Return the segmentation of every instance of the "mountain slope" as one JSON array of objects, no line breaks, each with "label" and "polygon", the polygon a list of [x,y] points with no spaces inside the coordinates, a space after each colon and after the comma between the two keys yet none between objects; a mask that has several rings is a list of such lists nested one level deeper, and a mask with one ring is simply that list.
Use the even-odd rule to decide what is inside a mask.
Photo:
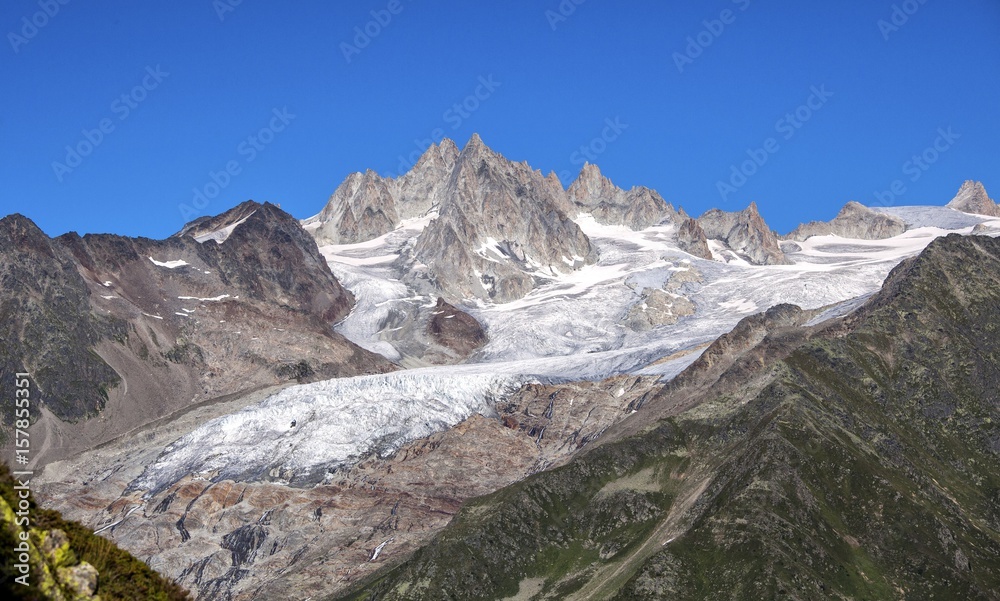
[{"label": "mountain slope", "polygon": [[[23,501],[18,488],[23,483],[14,479],[6,464],[0,464],[0,592],[6,600],[40,601],[49,600],[157,601],[187,600],[191,597],[179,586],[157,574],[144,563],[77,523],[65,521],[58,512],[38,507],[29,493]],[[29,565],[26,575],[17,565]],[[23,553],[29,558],[26,564],[20,559]],[[28,575],[24,581],[15,580]]]},{"label": "mountain slope", "polygon": [[933,242],[924,253],[894,270],[881,292],[855,313],[839,321],[802,330],[775,329],[755,338],[757,350],[698,386],[667,389],[649,405],[664,418],[653,424],[634,423],[634,435],[617,440],[609,433],[602,444],[562,468],[536,476],[467,505],[444,532],[408,562],[345,599],[502,599],[520,593],[521,599],[755,599],[932,598],[997,599],[1000,588],[1000,344],[995,316],[1000,309],[1000,241],[991,238],[950,236]]},{"label": "mountain slope", "polygon": [[[244,390],[308,379],[389,371],[395,367],[383,358],[359,348],[332,330],[348,313],[355,300],[336,280],[312,239],[291,216],[272,205],[247,202],[218,217],[198,220],[167,240],[69,233],[52,240],[25,218],[15,215],[0,220],[0,279],[5,283],[0,297],[5,343],[0,359],[3,372],[30,372],[38,390],[35,419],[42,421],[46,437],[44,452],[65,456],[197,402]],[[88,419],[110,409],[114,420]]]}]

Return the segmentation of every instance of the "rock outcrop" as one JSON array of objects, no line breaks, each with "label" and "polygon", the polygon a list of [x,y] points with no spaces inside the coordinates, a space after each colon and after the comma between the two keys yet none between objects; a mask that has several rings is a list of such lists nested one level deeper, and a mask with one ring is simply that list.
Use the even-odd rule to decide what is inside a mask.
[{"label": "rock outcrop", "polygon": [[37,506],[30,492],[30,480],[15,480],[6,466],[0,463],[0,582],[0,596],[7,601],[57,601],[144,600],[181,601],[190,600],[190,596],[179,586],[160,576],[142,562],[79,524],[65,521],[57,512]]},{"label": "rock outcrop", "polygon": [[964,183],[955,197],[945,206],[962,212],[989,216],[994,217],[1000,217],[1000,208],[988,195],[985,188],[981,182],[969,180]]},{"label": "rock outcrop", "polygon": [[677,242],[680,249],[692,255],[705,259],[711,260],[713,257],[709,247],[706,235],[696,219],[688,218],[683,221],[678,227],[677,234]]},{"label": "rock outcrop", "polygon": [[390,232],[399,225],[400,218],[397,212],[395,200],[386,181],[373,171],[369,170],[364,173],[354,173],[348,176],[331,197],[327,205],[315,219],[321,225],[313,232],[318,241],[330,244],[349,244],[366,241]]},{"label": "rock outcrop", "polygon": [[438,298],[437,303],[428,322],[427,332],[436,343],[451,350],[464,359],[486,344],[488,340],[487,334],[477,320],[467,313],[446,302],[443,298]]},{"label": "rock outcrop", "polygon": [[569,199],[577,213],[590,213],[598,223],[610,225],[624,225],[634,230],[641,230],[665,221],[679,222],[680,214],[655,191],[644,187],[635,187],[627,191],[618,188],[606,177],[602,175],[597,165],[586,163],[568,190]]},{"label": "rock outcrop", "polygon": [[739,212],[727,212],[717,209],[711,209],[696,220],[708,239],[720,241],[742,258],[755,265],[780,265],[789,263],[782,252],[776,235],[767,225],[761,216],[755,203],[751,203],[747,209]]},{"label": "rock outcrop", "polygon": [[783,238],[787,240],[803,241],[812,236],[827,235],[834,235],[847,238],[870,240],[877,240],[889,238],[899,235],[905,232],[907,228],[906,223],[898,217],[885,213],[877,212],[854,201],[846,204],[834,219],[828,222],[811,222],[801,225]]}]

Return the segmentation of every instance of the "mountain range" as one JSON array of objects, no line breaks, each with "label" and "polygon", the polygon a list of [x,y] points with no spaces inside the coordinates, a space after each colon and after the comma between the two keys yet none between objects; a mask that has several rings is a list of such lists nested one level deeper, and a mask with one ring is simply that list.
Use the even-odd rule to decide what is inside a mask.
[{"label": "mountain range", "polygon": [[315,216],[299,221],[272,204],[247,201],[218,216],[199,218],[166,240],[72,233],[51,239],[20,214],[0,219],[0,304],[4,317],[2,373],[30,372],[37,391],[31,425],[38,499],[110,539],[201,599],[696,599],[995,598],[1000,586],[1000,446],[997,341],[1000,210],[979,182],[966,182],[946,206],[866,207],[851,201],[830,222],[809,222],[784,235],[771,230],[755,203],[736,212],[713,209],[695,219],[649,188],[620,189],[590,163],[570,185],[505,157],[474,136],[462,149],[449,139],[428,148],[410,172],[393,179],[369,171],[348,176]]}]

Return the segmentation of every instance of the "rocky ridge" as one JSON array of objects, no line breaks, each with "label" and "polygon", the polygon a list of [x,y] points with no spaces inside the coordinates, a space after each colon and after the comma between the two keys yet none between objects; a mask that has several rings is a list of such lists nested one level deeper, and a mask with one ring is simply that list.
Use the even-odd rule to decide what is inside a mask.
[{"label": "rocky ridge", "polygon": [[459,156],[444,191],[438,214],[418,237],[412,255],[411,278],[416,281],[425,280],[450,297],[465,298],[475,297],[503,302],[521,298],[533,289],[536,278],[550,277],[577,269],[596,261],[596,254],[587,237],[565,211],[565,193],[555,178],[546,178],[523,163],[514,163],[488,148],[475,134]]},{"label": "rocky ridge", "polygon": [[852,200],[845,205],[834,219],[828,222],[810,222],[799,226],[782,239],[788,240],[803,241],[812,236],[827,235],[834,235],[845,238],[869,240],[879,240],[894,237],[904,233],[907,229],[906,223],[900,218],[884,213],[877,212]]},{"label": "rocky ridge", "polygon": [[1000,207],[990,198],[981,182],[969,180],[964,183],[955,197],[945,206],[962,212],[996,217],[1000,217]]},{"label": "rocky ridge", "polygon": [[756,203],[751,203],[748,208],[738,212],[728,212],[717,209],[709,210],[697,219],[699,225],[708,239],[720,241],[737,257],[756,265],[781,265],[790,263],[780,248],[777,237],[764,221],[759,212]]},{"label": "rocky ridge", "polygon": [[676,210],[655,191],[644,187],[635,187],[627,191],[618,188],[606,177],[602,175],[597,165],[586,163],[567,191],[570,200],[577,213],[590,213],[598,223],[609,225],[624,225],[634,230],[641,230],[668,220],[675,223],[682,221],[686,216],[682,211]]}]

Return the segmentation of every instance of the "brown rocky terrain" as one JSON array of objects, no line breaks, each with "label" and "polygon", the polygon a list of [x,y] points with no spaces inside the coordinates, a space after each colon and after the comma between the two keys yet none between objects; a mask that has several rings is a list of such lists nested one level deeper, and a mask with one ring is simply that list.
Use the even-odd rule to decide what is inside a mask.
[{"label": "brown rocky terrain", "polygon": [[[395,367],[383,358],[359,348],[334,332],[332,326],[349,312],[354,298],[336,281],[312,239],[293,218],[272,205],[249,202],[212,221],[202,220],[178,235],[162,241],[109,235],[64,235],[51,240],[27,219],[16,215],[0,220],[0,277],[5,284],[0,302],[4,315],[3,371],[29,371],[38,390],[36,409],[43,433],[36,457],[41,463],[70,455],[193,404],[222,396],[275,384],[391,370]],[[232,226],[225,239],[195,240],[215,226]]]}]

